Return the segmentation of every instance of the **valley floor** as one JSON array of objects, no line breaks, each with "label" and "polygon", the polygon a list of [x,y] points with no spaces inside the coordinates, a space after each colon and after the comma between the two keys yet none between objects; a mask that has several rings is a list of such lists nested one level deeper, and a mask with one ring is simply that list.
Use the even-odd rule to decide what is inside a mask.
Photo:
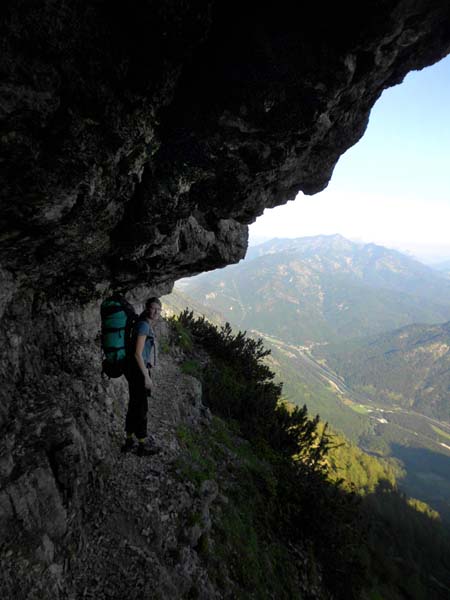
[{"label": "valley floor", "polygon": [[[263,338],[267,346],[276,350],[274,359],[280,380],[284,381],[290,403],[301,405],[306,402],[310,414],[319,413],[322,420],[327,421],[331,427],[343,433],[367,453],[375,456],[392,457],[401,461],[406,471],[406,476],[397,482],[406,494],[426,502],[441,514],[444,519],[450,521],[450,424],[399,406],[389,406],[369,400],[363,393],[350,389],[342,378],[338,375],[322,360],[316,360],[313,347],[293,345],[258,331],[252,331],[256,335]],[[305,396],[306,388],[310,393]]]}]

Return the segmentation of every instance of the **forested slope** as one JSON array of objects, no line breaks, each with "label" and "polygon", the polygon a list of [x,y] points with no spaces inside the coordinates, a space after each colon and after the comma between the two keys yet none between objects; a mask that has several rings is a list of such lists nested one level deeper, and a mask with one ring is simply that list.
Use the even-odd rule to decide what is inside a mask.
[{"label": "forested slope", "polygon": [[343,377],[347,385],[379,403],[406,407],[446,421],[450,421],[450,322],[442,324],[430,325],[412,325],[376,337],[335,344],[315,349],[315,354],[319,357],[324,357],[332,368]]},{"label": "forested slope", "polygon": [[[252,450],[267,470],[257,476],[261,480],[250,517],[247,508],[243,508],[246,519],[251,518],[254,527],[275,527],[288,543],[298,543],[299,539],[307,540],[324,576],[324,583],[336,597],[365,599],[381,597],[387,600],[410,598],[417,600],[446,598],[449,591],[445,584],[450,580],[450,533],[441,523],[437,514],[423,503],[408,499],[397,491],[396,478],[401,472],[397,465],[368,456],[335,434],[329,435],[324,425],[309,417],[306,410],[284,404],[281,398],[281,386],[273,383],[273,374],[261,361],[267,353],[261,343],[233,332],[229,326],[219,330],[204,320],[195,320],[191,314],[185,313],[172,322],[185,356],[185,368],[202,380],[204,400],[213,412],[239,431],[250,443]],[[204,459],[197,457],[197,463],[205,466]],[[239,496],[238,502],[244,502],[246,496]]]}]

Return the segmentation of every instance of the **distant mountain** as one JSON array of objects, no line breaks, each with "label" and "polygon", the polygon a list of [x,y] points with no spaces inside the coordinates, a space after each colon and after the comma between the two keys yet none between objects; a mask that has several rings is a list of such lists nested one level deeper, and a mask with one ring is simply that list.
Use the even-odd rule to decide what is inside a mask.
[{"label": "distant mountain", "polygon": [[431,265],[433,269],[440,271],[450,271],[450,260],[446,260],[446,261],[441,262]]},{"label": "distant mountain", "polygon": [[384,403],[390,407],[400,406],[450,422],[450,322],[440,325],[411,325],[370,339],[359,340],[318,348],[313,352],[317,358],[325,358],[329,367],[343,378],[346,385],[355,392],[360,393],[380,404]]},{"label": "distant mountain", "polygon": [[343,252],[351,250],[355,246],[363,247],[365,245],[350,241],[338,234],[332,235],[322,235],[297,238],[274,238],[255,246],[249,247],[246,254],[245,260],[251,260],[265,255],[288,251],[300,252],[306,254],[313,254],[317,252],[321,253],[325,250],[337,252]]},{"label": "distant mountain", "polygon": [[195,314],[196,317],[206,317],[211,322],[217,326],[219,326],[225,323],[223,315],[215,311],[213,307],[207,307],[192,298],[187,296],[178,290],[173,290],[172,293],[162,297],[164,315],[166,318],[177,315],[187,309]]},{"label": "distant mountain", "polygon": [[[398,251],[374,244],[366,244],[349,241],[339,234],[327,236],[324,235],[293,239],[275,239],[249,249],[246,259],[251,260],[257,257],[282,253],[294,255],[312,264],[316,263],[318,268],[352,275],[355,280],[374,287],[415,294],[435,300],[440,298],[443,291],[441,277],[433,269]],[[450,267],[442,263],[437,270],[445,270]]]},{"label": "distant mountain", "polygon": [[434,270],[439,272],[442,275],[449,279],[450,279],[450,260],[446,260],[448,261],[440,262],[441,263],[431,265],[431,266]]},{"label": "distant mountain", "polygon": [[[329,422],[334,431],[338,430],[371,455],[386,458],[393,464],[403,464],[404,474],[400,478],[399,484],[406,493],[428,503],[450,522],[450,425],[415,412],[421,407],[394,407],[378,400],[376,387],[370,385],[358,392],[358,384],[353,390],[329,365],[324,359],[325,351],[332,349],[331,345],[315,346],[314,352],[250,329],[249,336],[262,337],[265,347],[271,349],[271,354],[266,359],[277,380],[283,382],[283,396],[290,403],[301,406],[307,404],[310,415],[320,414],[322,420]],[[218,312],[214,312],[180,292],[176,292],[162,298],[165,313],[170,315],[179,312],[188,306],[198,317],[204,315],[216,325],[223,325],[226,319]],[[364,484],[367,473],[374,471],[374,462],[369,469],[359,467],[368,460],[367,456],[346,448],[345,456],[338,459],[339,467],[336,474],[358,485]],[[386,401],[399,396],[390,391]],[[406,378],[412,381],[414,377],[410,370]],[[349,341],[346,348],[353,344],[357,342]]]},{"label": "distant mountain", "polygon": [[221,270],[203,274],[186,282],[183,290],[197,301],[220,312],[237,326],[246,329],[255,329],[288,342],[306,345],[376,334],[416,322],[430,323],[443,322],[450,319],[450,281],[428,267],[396,251],[372,244],[359,244],[335,235],[293,239],[276,239],[249,249],[246,260]]}]

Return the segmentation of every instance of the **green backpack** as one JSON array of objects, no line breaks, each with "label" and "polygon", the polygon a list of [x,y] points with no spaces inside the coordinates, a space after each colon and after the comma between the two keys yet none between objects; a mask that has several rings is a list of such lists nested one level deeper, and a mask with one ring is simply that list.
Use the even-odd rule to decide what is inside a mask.
[{"label": "green backpack", "polygon": [[138,318],[133,306],[117,293],[103,301],[100,309],[101,315],[101,344],[103,357],[102,366],[102,373],[111,378],[116,378],[125,373],[127,365],[127,359],[130,354],[132,337],[133,327]]}]

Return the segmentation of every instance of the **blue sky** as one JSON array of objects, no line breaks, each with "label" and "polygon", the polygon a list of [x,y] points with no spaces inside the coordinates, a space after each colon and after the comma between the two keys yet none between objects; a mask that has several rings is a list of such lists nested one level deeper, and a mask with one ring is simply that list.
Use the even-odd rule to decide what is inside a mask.
[{"label": "blue sky", "polygon": [[450,259],[450,55],[436,64],[423,70],[409,73],[402,84],[386,90],[372,110],[368,127],[362,139],[341,157],[326,190],[313,196],[298,195],[295,201],[274,209],[268,209],[250,228],[250,244],[276,237],[298,237],[311,235],[339,233],[350,239],[376,243],[408,252],[427,262]]}]

